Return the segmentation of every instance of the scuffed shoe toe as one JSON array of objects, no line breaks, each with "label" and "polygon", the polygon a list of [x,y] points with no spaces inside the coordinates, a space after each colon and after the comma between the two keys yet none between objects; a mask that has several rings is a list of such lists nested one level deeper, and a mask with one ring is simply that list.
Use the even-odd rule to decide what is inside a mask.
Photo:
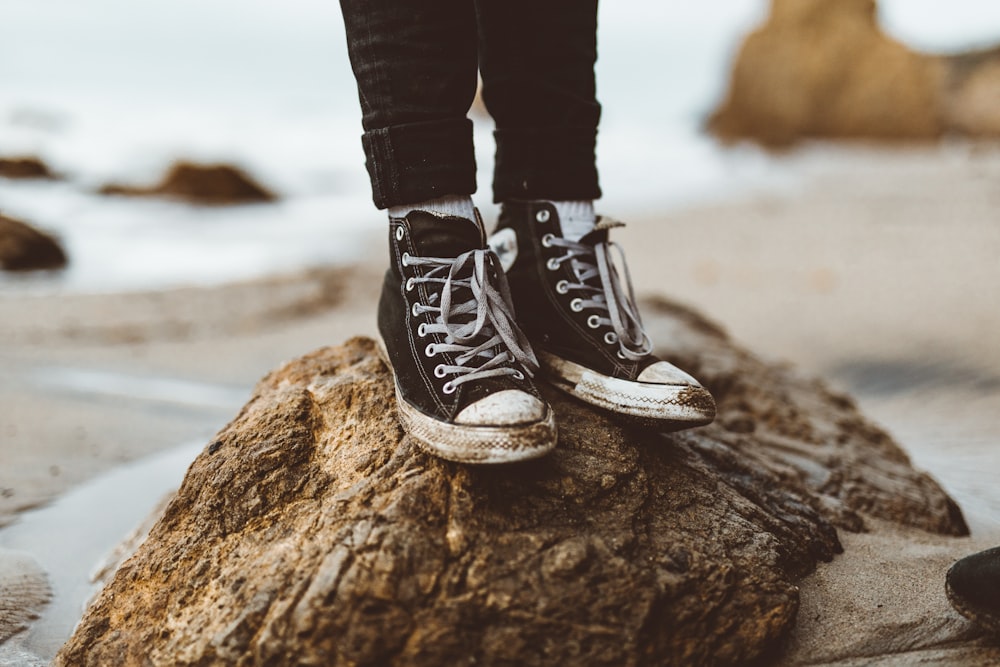
[{"label": "scuffed shoe toe", "polygon": [[542,421],[545,417],[547,407],[545,403],[527,392],[511,389],[494,393],[467,406],[457,415],[454,421],[458,424],[477,426],[503,426],[532,423]]},{"label": "scuffed shoe toe", "polygon": [[700,383],[693,377],[679,368],[668,362],[664,361],[658,361],[642,370],[636,379],[640,382],[669,385],[691,386],[700,387]]}]

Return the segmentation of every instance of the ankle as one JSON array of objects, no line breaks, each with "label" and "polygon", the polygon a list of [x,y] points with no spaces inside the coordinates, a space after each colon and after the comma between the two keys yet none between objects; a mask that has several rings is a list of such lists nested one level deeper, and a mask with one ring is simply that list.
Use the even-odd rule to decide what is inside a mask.
[{"label": "ankle", "polygon": [[399,219],[404,217],[414,210],[426,211],[439,216],[445,216],[458,217],[470,220],[476,220],[475,209],[471,197],[466,195],[450,195],[416,203],[393,206],[388,209],[388,214],[391,219]]}]

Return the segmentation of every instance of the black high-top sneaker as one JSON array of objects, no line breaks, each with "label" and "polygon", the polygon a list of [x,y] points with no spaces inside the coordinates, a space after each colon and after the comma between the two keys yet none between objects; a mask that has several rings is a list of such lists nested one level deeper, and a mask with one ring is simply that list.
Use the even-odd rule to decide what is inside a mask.
[{"label": "black high-top sneaker", "polygon": [[[594,230],[577,242],[564,238],[555,207],[550,202],[505,202],[496,231],[489,242],[507,274],[518,318],[539,358],[544,378],[575,397],[614,413],[655,421],[660,428],[678,430],[711,423],[716,413],[713,397],[692,376],[653,355],[651,341],[644,331],[620,248],[608,240],[608,230],[622,224],[600,217]],[[624,275],[624,282],[611,258],[613,248],[617,250]]]},{"label": "black high-top sneaker", "polygon": [[530,376],[537,370],[537,361],[527,340],[514,321],[507,282],[495,255],[487,248],[481,222],[413,210],[403,219],[390,219],[390,268],[386,273],[377,317],[385,358],[394,373],[398,412],[402,425],[422,448],[443,458],[464,463],[504,463],[536,458],[554,449],[557,435],[553,411],[541,398]]}]

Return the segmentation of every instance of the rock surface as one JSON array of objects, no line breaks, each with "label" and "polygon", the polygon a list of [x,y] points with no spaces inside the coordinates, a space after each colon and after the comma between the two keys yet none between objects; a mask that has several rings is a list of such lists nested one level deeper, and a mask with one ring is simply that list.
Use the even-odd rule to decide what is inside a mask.
[{"label": "rock surface", "polygon": [[39,612],[50,599],[51,591],[45,573],[35,560],[27,554],[0,548],[0,646],[13,635],[27,627],[28,622],[37,617]]},{"label": "rock surface", "polygon": [[771,11],[766,23],[747,37],[736,58],[726,99],[708,122],[711,130],[723,140],[748,138],[779,147],[806,137],[902,140],[934,139],[949,131],[976,136],[1000,136],[1000,52],[988,51],[945,58],[916,52],[885,35],[877,24],[875,0],[772,0]]},{"label": "rock surface", "polygon": [[257,183],[248,175],[237,167],[222,164],[204,165],[182,162],[175,163],[159,184],[151,187],[138,187],[115,184],[104,185],[100,190],[100,194],[172,198],[196,204],[222,205],[269,202],[277,199],[276,195]]},{"label": "rock surface", "polygon": [[32,157],[19,157],[17,158],[0,158],[0,178],[17,179],[52,179],[55,177],[44,162],[38,158]]},{"label": "rock surface", "polygon": [[242,411],[194,461],[181,488],[136,554],[121,566],[55,660],[57,665],[285,665],[554,665],[737,664],[771,652],[793,625],[799,598],[795,581],[841,550],[836,530],[864,531],[866,515],[945,534],[965,534],[966,526],[956,506],[929,477],[916,471],[889,437],[858,414],[850,400],[782,367],[764,364],[730,342],[722,331],[693,313],[665,301],[646,305],[655,340],[671,341],[672,358],[704,380],[718,399],[719,419],[708,428],[666,435],[614,421],[553,392],[547,392],[560,420],[560,445],[552,455],[536,462],[497,468],[466,467],[429,457],[415,448],[396,422],[390,376],[365,338],[294,360],[263,379]]},{"label": "rock surface", "polygon": [[945,59],[948,69],[947,92],[944,103],[948,127],[955,132],[975,136],[1000,137],[1000,47],[992,49],[957,55]]},{"label": "rock surface", "polygon": [[10,271],[22,271],[63,268],[67,263],[67,257],[57,240],[51,236],[35,229],[26,223],[0,215],[0,269]]}]

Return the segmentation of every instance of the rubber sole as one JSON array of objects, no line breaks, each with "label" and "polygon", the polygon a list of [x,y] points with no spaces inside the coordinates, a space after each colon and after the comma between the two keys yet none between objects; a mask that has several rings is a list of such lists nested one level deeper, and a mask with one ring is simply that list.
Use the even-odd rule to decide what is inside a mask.
[{"label": "rubber sole", "polygon": [[377,342],[378,354],[392,374],[395,391],[399,420],[404,429],[422,450],[446,460],[469,464],[502,464],[531,460],[545,455],[555,448],[557,440],[557,429],[553,410],[547,406],[545,416],[541,421],[511,426],[474,426],[448,423],[427,415],[406,401],[402,396],[383,342],[380,338]]},{"label": "rubber sole", "polygon": [[664,429],[680,430],[709,424],[714,420],[716,413],[715,403],[710,393],[702,387],[695,385],[671,385],[630,381],[603,375],[585,367],[540,350],[535,350],[547,380],[561,390],[587,403],[613,413],[652,423]]}]

